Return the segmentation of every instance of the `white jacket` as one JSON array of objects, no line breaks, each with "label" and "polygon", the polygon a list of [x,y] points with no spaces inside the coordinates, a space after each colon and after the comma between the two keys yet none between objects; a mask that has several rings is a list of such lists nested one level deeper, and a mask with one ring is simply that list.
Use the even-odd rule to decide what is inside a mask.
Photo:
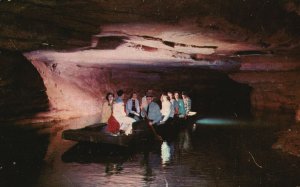
[{"label": "white jacket", "polygon": [[170,101],[167,100],[162,102],[162,107],[161,112],[163,116],[162,122],[166,122],[170,116],[171,115],[172,105],[170,102]]}]

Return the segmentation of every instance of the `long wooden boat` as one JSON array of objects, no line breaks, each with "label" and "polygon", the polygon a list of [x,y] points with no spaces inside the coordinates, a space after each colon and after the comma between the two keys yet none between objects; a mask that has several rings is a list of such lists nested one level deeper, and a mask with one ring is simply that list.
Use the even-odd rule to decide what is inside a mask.
[{"label": "long wooden boat", "polygon": [[111,144],[122,146],[127,146],[131,144],[133,140],[144,140],[149,138],[153,135],[151,131],[147,125],[145,121],[139,121],[134,123],[133,124],[133,133],[129,135],[121,134],[118,135],[112,134],[106,131],[106,128],[107,124],[103,123],[99,123],[87,126],[83,128],[79,129],[74,129],[66,130],[62,132],[62,138],[66,140],[70,140],[74,141],[83,142],[100,143]]},{"label": "long wooden boat", "polygon": [[[142,143],[144,141],[152,140],[156,138],[154,133],[152,129],[148,126],[146,121],[141,120],[133,123],[133,133],[129,135],[122,134],[116,135],[110,133],[106,131],[106,124],[101,123],[90,125],[80,129],[72,129],[63,131],[62,136],[63,139],[81,142],[102,143],[115,145],[122,146],[128,146],[136,142]],[[175,137],[178,133],[180,129],[180,123],[184,123],[180,120],[178,121],[174,120],[169,122],[155,127],[155,131],[161,136],[163,140],[169,140]]]},{"label": "long wooden boat", "polygon": [[105,131],[106,124],[102,123],[98,123],[100,124],[96,124],[90,125],[80,129],[72,129],[63,131],[62,136],[63,139],[67,140],[71,140],[81,142],[101,143],[105,143],[118,145],[123,146],[127,146],[130,141],[131,141],[132,137],[132,135],[127,135],[129,136],[123,135],[113,135]]}]

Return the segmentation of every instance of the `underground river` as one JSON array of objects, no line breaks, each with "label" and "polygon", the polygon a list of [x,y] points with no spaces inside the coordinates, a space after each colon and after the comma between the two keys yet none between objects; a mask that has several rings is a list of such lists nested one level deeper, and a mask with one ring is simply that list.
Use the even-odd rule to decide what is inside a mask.
[{"label": "underground river", "polygon": [[281,115],[274,115],[275,120],[245,120],[222,117],[203,117],[196,121],[196,126],[184,127],[174,140],[160,144],[148,146],[142,148],[121,148],[104,145],[78,144],[61,138],[62,130],[70,128],[79,128],[98,120],[97,117],[80,118],[50,123],[24,125],[2,124],[0,134],[1,141],[0,172],[0,186],[7,186],[143,186],[296,186],[300,184],[300,162],[296,158],[271,149],[272,144],[276,141],[278,131],[290,125],[289,116]]}]

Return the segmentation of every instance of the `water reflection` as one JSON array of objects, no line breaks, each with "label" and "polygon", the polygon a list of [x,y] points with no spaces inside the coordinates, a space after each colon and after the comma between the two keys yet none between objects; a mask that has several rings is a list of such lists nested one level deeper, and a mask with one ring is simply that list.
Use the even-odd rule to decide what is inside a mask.
[{"label": "water reflection", "polygon": [[122,163],[129,159],[130,155],[130,154],[129,150],[123,148],[117,147],[113,147],[109,145],[105,144],[96,144],[82,143],[78,143],[72,147],[62,154],[61,159],[63,162],[68,163],[74,163],[72,162],[79,163],[89,164],[92,163],[101,163],[106,164],[108,163],[122,165]]},{"label": "water reflection", "polygon": [[[190,133],[187,129],[185,130],[180,132],[179,135],[179,150],[186,151],[192,150],[191,139],[191,131]],[[194,128],[194,127],[195,126],[191,127]]]},{"label": "water reflection", "polygon": [[[44,186],[48,187],[65,186],[161,186],[271,186],[296,186],[300,184],[300,162],[296,160],[277,153],[270,148],[278,129],[276,126],[261,126],[248,123],[242,126],[238,125],[213,126],[199,125],[196,131],[192,131],[192,127],[185,127],[178,132],[177,137],[156,145],[126,148],[112,147],[108,145],[88,144],[79,144],[61,139],[62,130],[68,128],[78,128],[95,122],[90,118],[88,119],[77,119],[49,124],[36,124],[22,128],[9,126],[10,128],[1,127],[1,146],[0,165],[0,186]],[[257,167],[249,156],[249,151],[258,163],[262,165],[263,169]],[[17,162],[13,166],[13,161]]]},{"label": "water reflection", "polygon": [[145,151],[143,154],[143,155],[142,159],[140,163],[141,163],[141,165],[144,169],[143,176],[144,174],[143,180],[147,183],[148,183],[154,180],[154,176],[155,176],[153,172],[152,167],[150,161],[150,153],[149,151]]},{"label": "water reflection", "polygon": [[[92,146],[84,144],[80,145],[61,140],[59,131],[52,137],[47,153],[47,161],[50,165],[52,169],[44,168],[45,172],[41,175],[39,185],[44,186],[123,186],[221,186],[274,186],[276,182],[269,181],[268,178],[274,179],[278,177],[281,185],[288,184],[296,184],[298,181],[294,178],[299,175],[296,171],[294,174],[289,173],[284,175],[278,174],[274,176],[267,173],[272,169],[262,171],[249,161],[249,151],[254,154],[256,159],[266,167],[273,162],[265,159],[277,160],[270,155],[276,156],[269,148],[270,144],[266,141],[271,139],[264,131],[266,131],[270,134],[271,129],[253,129],[236,125],[231,125],[209,126],[203,125],[198,127],[195,132],[188,128],[183,128],[175,139],[169,139],[158,146],[146,146],[142,149],[115,149],[109,146],[99,145]],[[238,124],[239,122],[231,119],[229,124]],[[80,126],[78,121],[71,123],[76,126]],[[287,183],[285,178],[293,182]],[[281,164],[280,168],[286,171]],[[64,151],[59,154],[58,150]],[[265,143],[260,146],[261,141]],[[61,158],[57,158],[61,154]],[[48,158],[52,158],[53,162]],[[56,172],[48,172],[52,170]]]},{"label": "water reflection", "polygon": [[105,172],[109,175],[117,174],[122,173],[120,172],[124,169],[123,168],[121,163],[107,163],[106,166]]},{"label": "water reflection", "polygon": [[204,119],[200,119],[196,121],[196,124],[207,125],[233,125],[244,124],[244,122],[236,119],[219,118],[202,118]]},{"label": "water reflection", "polygon": [[175,143],[171,142],[164,141],[161,146],[161,152],[162,166],[167,166],[171,161],[171,159],[174,154],[174,144]]}]

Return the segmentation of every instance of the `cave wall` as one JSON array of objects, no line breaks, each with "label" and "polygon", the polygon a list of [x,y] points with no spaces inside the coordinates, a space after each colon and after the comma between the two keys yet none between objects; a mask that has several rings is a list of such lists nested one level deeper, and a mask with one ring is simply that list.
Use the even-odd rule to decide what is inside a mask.
[{"label": "cave wall", "polygon": [[[280,111],[287,111],[295,114],[296,119],[300,119],[299,84],[299,29],[300,22],[299,15],[299,0],[286,0],[271,1],[267,0],[257,1],[231,0],[227,1],[213,0],[209,1],[205,0],[169,1],[130,0],[125,3],[121,1],[91,0],[84,1],[28,0],[21,1],[0,1],[0,47],[6,50],[17,51],[1,53],[1,76],[10,81],[1,81],[1,111],[8,116],[21,115],[37,111],[49,110],[60,114],[64,113],[66,117],[81,114],[98,112],[104,92],[122,87],[131,90],[125,85],[121,84],[123,79],[121,72],[126,77],[135,76],[146,77],[160,85],[163,73],[158,69],[158,74],[147,70],[147,74],[135,72],[127,74],[121,71],[102,69],[98,66],[86,68],[80,64],[73,66],[61,61],[49,63],[48,59],[29,59],[39,72],[47,89],[46,93],[40,78],[35,70],[30,70],[28,62],[21,57],[21,53],[44,49],[66,50],[70,49],[80,51],[90,47],[91,38],[103,31],[128,32],[127,34],[145,34],[152,37],[159,37],[170,44],[179,44],[176,50],[164,47],[164,51],[180,59],[188,66],[190,62],[186,62],[185,58],[193,57],[196,62],[203,59],[215,63],[234,56],[235,60],[240,63],[240,69],[215,65],[219,70],[226,71],[234,81],[251,86],[251,103],[254,113],[261,110]],[[181,44],[214,47],[207,49],[207,53],[176,51]],[[237,52],[247,50],[262,50],[260,59],[254,56],[244,56]],[[150,50],[158,50],[152,46],[138,45]],[[158,23],[148,27],[144,23]],[[177,77],[177,82],[185,78]],[[207,103],[206,107],[215,108]],[[48,107],[47,100],[47,95],[50,101]],[[202,96],[210,98],[209,94]],[[111,84],[104,84],[109,80]],[[135,27],[129,23],[135,23]],[[196,93],[206,92],[202,90]],[[27,84],[32,81],[32,85]],[[97,100],[93,98],[102,98]]]},{"label": "cave wall", "polygon": [[273,116],[279,113],[289,113],[293,114],[296,121],[299,121],[300,92],[300,71],[299,56],[294,54],[293,55],[293,50],[280,55],[277,54],[273,55],[262,56],[242,57],[240,71],[228,75],[235,81],[246,84],[253,88],[251,95],[251,104],[253,108],[253,113],[259,116],[264,112],[274,114]]},{"label": "cave wall", "polygon": [[41,60],[41,58],[35,59],[33,53],[27,55],[42,77],[47,88],[47,93],[50,105],[50,111],[41,115],[45,115],[50,116],[54,119],[61,119],[96,114],[100,114],[102,105],[105,100],[106,93],[111,92],[115,93],[119,89],[123,89],[125,93],[125,100],[127,100],[133,91],[137,92],[140,99],[148,89],[153,89],[155,97],[159,98],[162,92],[171,91],[186,91],[191,97],[193,101],[193,110],[197,111],[202,115],[223,115],[236,116],[249,115],[250,111],[250,88],[246,85],[237,83],[233,81],[223,72],[200,67],[191,67],[160,65],[139,64],[135,65],[103,63],[84,63],[79,61],[75,63],[71,61],[67,63],[47,59]]},{"label": "cave wall", "polygon": [[0,120],[8,119],[13,118],[21,118],[27,116],[33,116],[38,112],[44,111],[48,110],[48,99],[43,81],[40,75],[32,64],[19,52],[10,51],[1,49],[0,52],[0,116]]}]

